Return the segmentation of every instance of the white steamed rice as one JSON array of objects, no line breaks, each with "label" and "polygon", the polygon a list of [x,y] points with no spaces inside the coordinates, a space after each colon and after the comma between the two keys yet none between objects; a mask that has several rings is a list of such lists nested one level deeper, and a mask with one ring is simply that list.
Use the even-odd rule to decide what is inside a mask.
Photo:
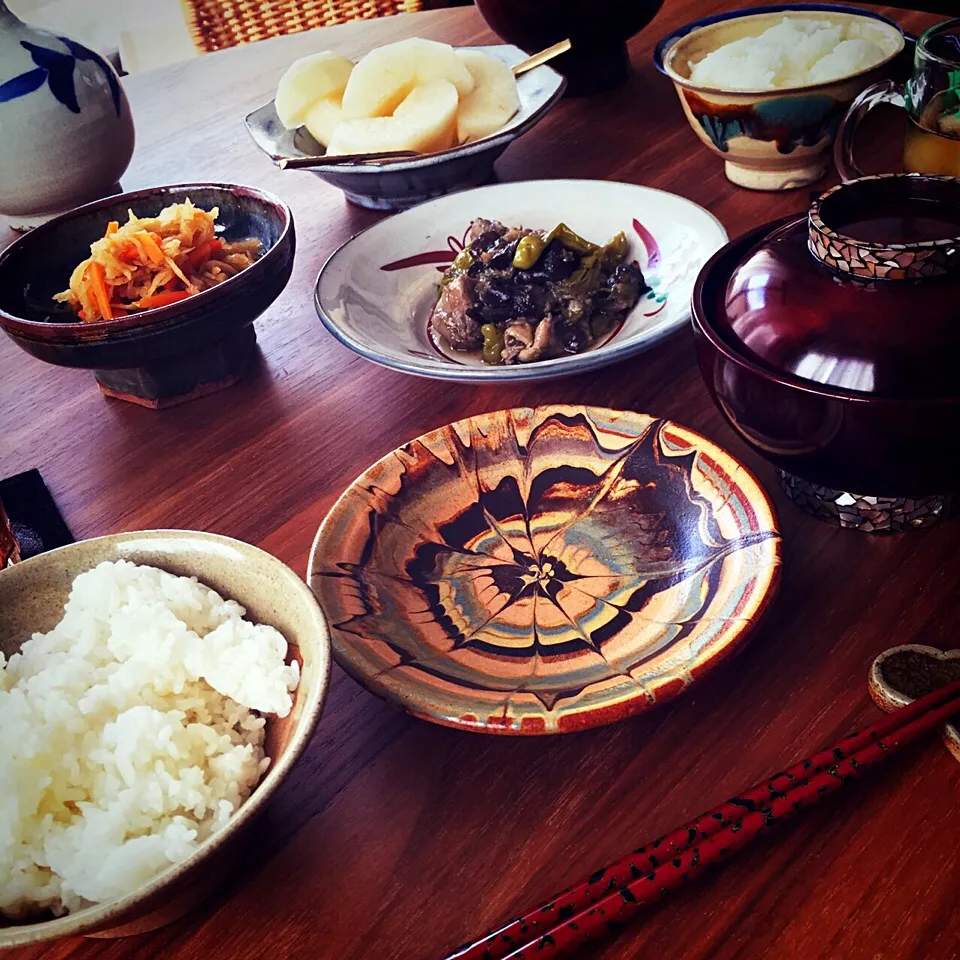
[{"label": "white steamed rice", "polygon": [[822,83],[849,75],[877,64],[891,52],[872,40],[850,36],[851,27],[824,20],[787,17],[756,37],[745,37],[721,46],[690,66],[690,79],[696,84],[726,90],[762,91]]},{"label": "white steamed rice", "polygon": [[192,579],[124,561],[103,563],[75,579],[62,621],[49,633],[33,635],[7,663],[0,652],[0,915],[18,920],[48,908],[59,914],[135,891],[165,868],[188,857],[203,840],[221,828],[247,798],[270,762],[263,752],[265,713],[288,716],[299,677],[298,663],[284,664],[288,645],[278,630],[244,620],[244,608]]}]

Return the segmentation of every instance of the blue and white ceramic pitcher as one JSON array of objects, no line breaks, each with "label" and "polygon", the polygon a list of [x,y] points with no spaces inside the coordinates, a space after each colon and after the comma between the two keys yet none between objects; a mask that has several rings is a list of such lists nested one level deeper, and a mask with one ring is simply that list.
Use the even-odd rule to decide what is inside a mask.
[{"label": "blue and white ceramic pitcher", "polygon": [[115,71],[101,56],[70,39],[24,24],[0,1],[0,214],[7,215],[16,228],[27,228],[78,205],[119,191],[119,179],[129,165],[134,145],[134,130],[129,105]]}]

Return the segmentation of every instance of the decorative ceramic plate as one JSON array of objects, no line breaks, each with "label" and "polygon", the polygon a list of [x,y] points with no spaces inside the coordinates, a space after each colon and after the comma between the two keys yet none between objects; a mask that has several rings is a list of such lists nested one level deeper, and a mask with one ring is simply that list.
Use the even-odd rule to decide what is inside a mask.
[{"label": "decorative ceramic plate", "polygon": [[[544,180],[493,185],[443,197],[381,221],[346,242],[327,260],[316,282],[316,307],[327,330],[355,352],[387,367],[435,379],[480,382],[544,379],[597,368],[639,353],[689,322],[692,290],[700,268],[727,240],[726,230],[709,212],[682,197],[646,187],[608,181]],[[549,229],[561,221],[590,240],[604,243],[622,230],[630,241],[630,257],[638,262],[651,289],[606,341],[582,353],[528,364],[494,366],[444,347],[429,329],[429,317],[436,302],[440,277],[462,248],[469,225],[477,217],[500,220],[504,224]]]},{"label": "decorative ceramic plate", "polygon": [[780,539],[770,501],[748,470],[720,448],[687,428],[642,414],[578,406],[553,406],[480,415],[433,431],[388,454],[359,477],[334,506],[320,528],[310,556],[308,579],[330,623],[337,662],[369,690],[424,719],[481,732],[515,734],[559,733],[601,725],[641,712],[680,693],[741,642],[769,603],[780,574]]}]

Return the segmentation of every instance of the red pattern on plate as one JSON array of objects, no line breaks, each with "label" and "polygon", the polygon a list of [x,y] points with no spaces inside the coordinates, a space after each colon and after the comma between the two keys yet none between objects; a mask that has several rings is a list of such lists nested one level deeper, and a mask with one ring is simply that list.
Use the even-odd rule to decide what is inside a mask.
[{"label": "red pattern on plate", "polygon": [[655,238],[637,219],[633,219],[632,224],[635,231],[641,240],[645,248],[647,255],[647,261],[645,269],[651,269],[659,265],[661,258],[659,246]]},{"label": "red pattern on plate", "polygon": [[387,272],[413,267],[434,264],[439,264],[436,269],[440,272],[444,272],[447,267],[465,247],[467,234],[470,228],[468,225],[461,239],[451,235],[447,237],[447,249],[439,251],[428,251],[382,265],[380,269]]}]

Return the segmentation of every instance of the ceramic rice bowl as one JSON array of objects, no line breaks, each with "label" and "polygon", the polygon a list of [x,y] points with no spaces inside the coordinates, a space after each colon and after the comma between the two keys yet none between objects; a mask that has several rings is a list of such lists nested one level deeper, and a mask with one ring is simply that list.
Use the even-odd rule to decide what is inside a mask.
[{"label": "ceramic rice bowl", "polygon": [[[838,127],[850,104],[865,88],[888,75],[892,64],[904,49],[905,39],[901,29],[886,18],[853,8],[824,6],[790,5],[739,12],[698,27],[664,47],[669,38],[662,42],[662,70],[673,82],[686,117],[700,140],[725,162],[725,174],[735,184],[752,189],[779,190],[802,187],[820,180],[826,172],[830,150]],[[877,65],[831,82],[764,92],[734,92],[698,85],[690,79],[691,65],[725,44],[746,37],[756,36],[788,17],[800,16],[849,26],[851,35],[878,43],[888,55]]]},{"label": "ceramic rice bowl", "polygon": [[143,887],[123,897],[92,906],[58,918],[16,924],[0,919],[0,948],[23,946],[68,936],[118,937],[143,933],[169,923],[202,902],[235,863],[239,850],[238,841],[276,791],[304,750],[318,722],[327,691],[331,653],[326,621],[309,588],[282,562],[255,547],[227,537],[198,532],[161,530],[123,533],[75,543],[31,558],[0,572],[0,649],[9,657],[33,632],[51,630],[60,619],[74,577],[104,561],[126,560],[158,567],[176,575],[191,576],[245,607],[249,619],[276,627],[289,643],[288,657],[300,660],[301,676],[292,712],[287,718],[267,717],[265,750],[272,762],[261,782],[224,828],[205,841],[190,858],[167,869]]}]

